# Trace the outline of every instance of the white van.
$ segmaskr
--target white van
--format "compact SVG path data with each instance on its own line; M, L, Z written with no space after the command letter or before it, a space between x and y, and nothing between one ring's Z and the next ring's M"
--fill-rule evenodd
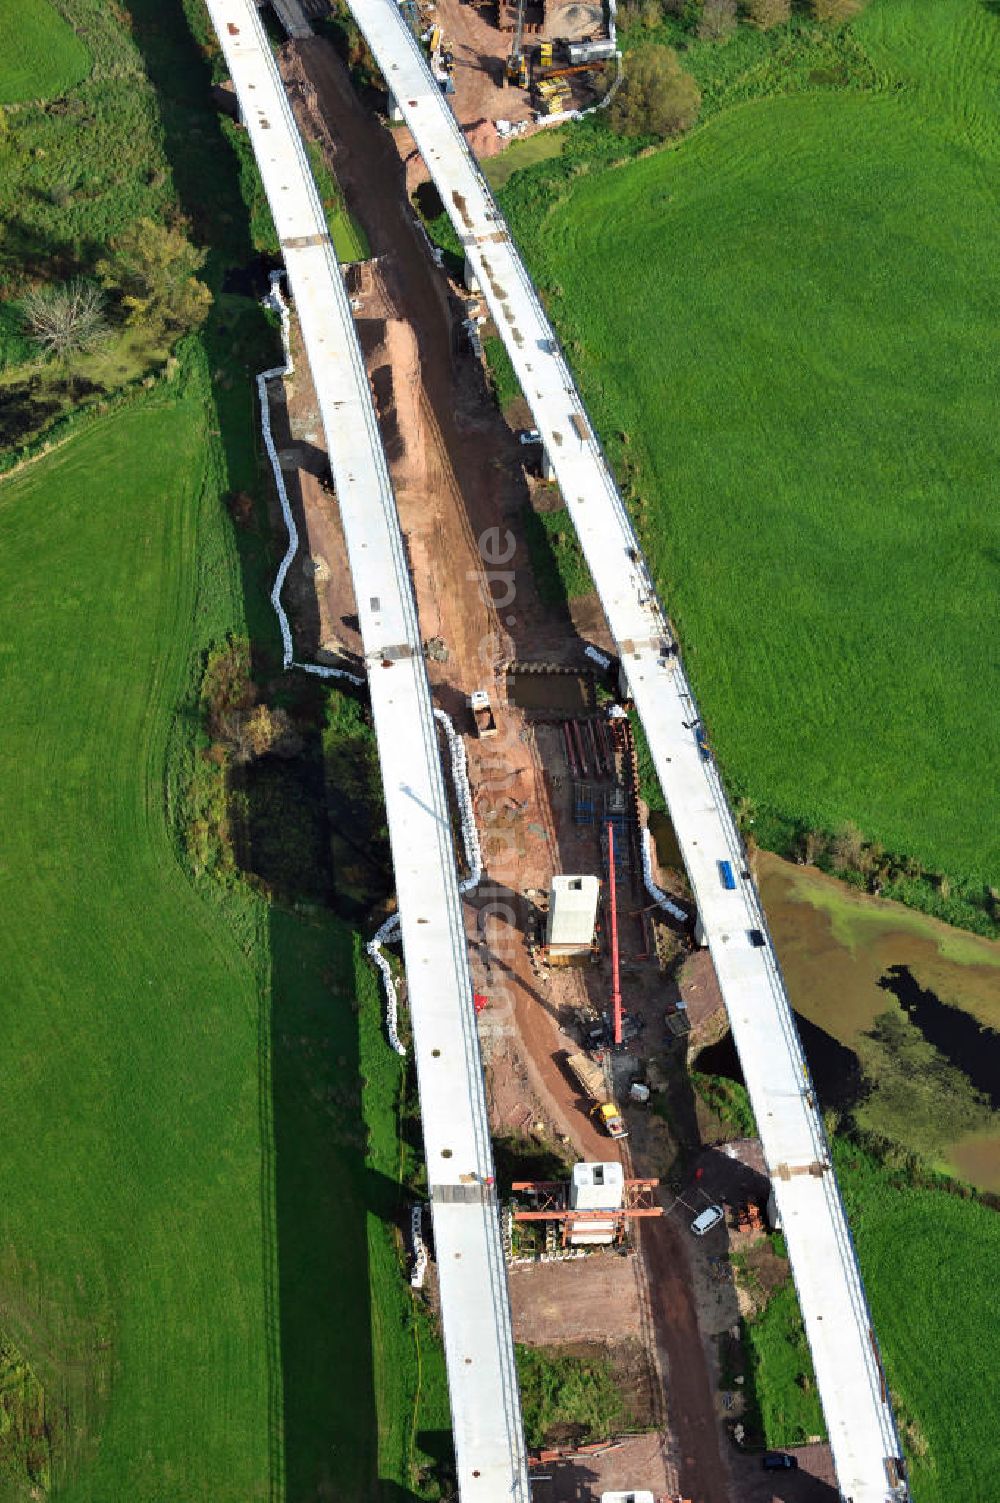
M697 1215L691 1225L691 1230L693 1234L700 1237L705 1235L724 1220L724 1211L719 1205L711 1205Z

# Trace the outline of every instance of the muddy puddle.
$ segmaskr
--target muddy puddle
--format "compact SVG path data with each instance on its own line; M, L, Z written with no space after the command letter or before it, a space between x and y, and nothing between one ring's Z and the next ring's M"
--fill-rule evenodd
M769 922L794 1007L802 1022L803 1040L821 1097L832 1104L850 1097L857 1084L848 1061L880 1015L897 1006L928 1044L967 1079L968 1083L995 1111L1000 1110L1000 944L967 934L895 904L863 895L811 868L792 865L766 853L760 853L758 876ZM1000 1119L994 1131L976 1132L944 1146L942 1162L966 1179L1000 1192Z
M507 689L510 702L521 709L543 715L576 717L592 713L595 701L593 680L589 675L529 669L511 668L507 675Z
M648 827L652 837L658 863L662 870L684 871L684 866L672 821L667 814L657 811L650 811L648 817Z

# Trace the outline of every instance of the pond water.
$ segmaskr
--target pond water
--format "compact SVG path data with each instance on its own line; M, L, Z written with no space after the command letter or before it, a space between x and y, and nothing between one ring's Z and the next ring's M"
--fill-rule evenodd
M865 1087L859 1062L855 1053L802 1015L796 1013L796 1023L821 1104L844 1111L854 1108L865 1096ZM732 1035L727 1032L719 1042L701 1051L697 1058L697 1069L707 1074L718 1075L743 1083L742 1073Z
M764 852L758 857L758 877L768 919L821 1099L832 1105L849 1104L858 1081L847 1062L859 1039L895 1000L924 1037L984 1095L995 1110L1000 1110L1000 944L971 935L891 902L867 896L811 868L792 865ZM958 1174L985 1188L1000 1192L1000 1118L995 1132L981 1132L946 1146L945 1161Z
M969 1013L944 1001L928 988L922 988L906 965L897 964L890 967L877 984L897 998L902 1009L918 1027L925 1040L930 1043L953 1064L958 1067L974 1087L988 1099L993 1110L1000 1111L1000 1033L986 1027Z

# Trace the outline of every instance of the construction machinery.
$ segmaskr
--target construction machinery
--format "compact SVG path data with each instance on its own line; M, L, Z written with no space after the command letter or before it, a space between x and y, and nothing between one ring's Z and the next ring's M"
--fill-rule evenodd
M442 90L446 94L453 94L455 90L452 74L454 69L454 55L451 47L445 38L442 28L438 23L434 23L423 35L422 40L426 43L429 53L431 73Z
M487 692L483 690L476 690L470 694L468 702L477 736L482 739L497 735L497 722Z
M549 115L557 114L563 112L568 106L571 95L569 85L557 80L541 80L536 85L536 90L538 97L538 105L540 112Z
M512 48L505 65L505 82L523 88L528 87L529 75L528 60L523 50L525 0L517 0L516 20Z
M610 1137L617 1140L627 1138L628 1132L625 1122L607 1087L604 1068L585 1054L576 1053L568 1056L566 1063L591 1103L590 1116L601 1125Z
M512 1214L515 1222L557 1222L562 1247L608 1246L621 1244L627 1240L629 1224L632 1220L662 1216L663 1210L655 1201L656 1179L625 1179L621 1163L583 1163L574 1164L570 1182L514 1182L512 1189L516 1195L525 1197L527 1205L516 1204Z
M602 66L605 60L600 50L604 43L587 43L583 54L574 43L544 41L539 44L533 59L532 82L540 112L550 115L571 107L571 85L569 81L573 75L587 74ZM561 60L557 66L553 66L558 52Z

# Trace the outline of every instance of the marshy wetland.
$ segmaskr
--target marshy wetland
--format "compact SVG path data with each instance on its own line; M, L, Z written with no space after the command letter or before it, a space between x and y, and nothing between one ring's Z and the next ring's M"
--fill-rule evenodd
M860 1124L918 1152L937 1167L986 1190L1000 1193L1000 962L1000 944L955 929L898 904L866 895L810 867L793 865L767 853L759 853L758 875L767 915L821 1096L834 1107L851 1108ZM853 1055L861 1069L851 1069Z

